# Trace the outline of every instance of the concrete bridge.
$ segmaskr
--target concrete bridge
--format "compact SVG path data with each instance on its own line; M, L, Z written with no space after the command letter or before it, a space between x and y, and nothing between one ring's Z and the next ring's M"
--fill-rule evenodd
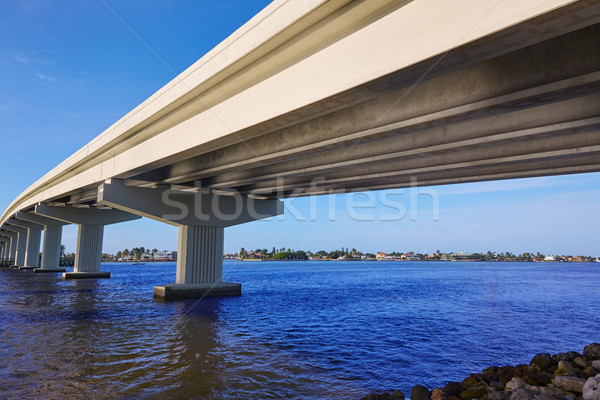
M587 0L458 0L450 2L435 0L394 1L305 0L301 1L275 1L200 60L88 144L38 180L13 201L1 217L0 243L3 257L35 272L58 271L62 225L79 225L74 272L63 274L64 279L109 277L99 269L104 225L146 217L180 227L176 283L154 288L156 297L169 298L240 294L240 284L221 282L224 227L283 213L281 198L325 194L333 190L364 190L408 187L415 178L421 186L600 171L600 2ZM42 231L43 241L41 268L37 264Z

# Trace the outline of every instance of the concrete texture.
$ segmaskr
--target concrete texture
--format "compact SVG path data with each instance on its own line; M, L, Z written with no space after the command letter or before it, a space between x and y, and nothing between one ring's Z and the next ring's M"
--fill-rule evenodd
M180 284L172 284L157 286L154 287L154 298L167 301L172 300L191 299L205 297L213 297L236 296L241 295L241 283L223 282L219 282L217 283Z
M110 272L98 271L100 272L69 272L63 273L62 278L66 280L79 279L89 279L106 278L110 278Z

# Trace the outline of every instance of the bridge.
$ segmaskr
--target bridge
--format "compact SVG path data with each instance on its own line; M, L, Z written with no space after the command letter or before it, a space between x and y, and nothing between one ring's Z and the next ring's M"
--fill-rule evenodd
M241 294L241 284L222 282L223 228L283 213L281 198L326 194L335 191L368 190L444 184L600 171L600 2L588 0L458 0L446 3L436 0L329 0L275 1L180 75L24 191L8 207L0 219L2 258L21 268L41 272L59 272L59 253L62 225L78 224L75 271L62 274L65 279L110 277L100 267L104 226L145 217L179 227L176 282L155 287L155 297L166 299ZM37 263L43 231L42 266Z

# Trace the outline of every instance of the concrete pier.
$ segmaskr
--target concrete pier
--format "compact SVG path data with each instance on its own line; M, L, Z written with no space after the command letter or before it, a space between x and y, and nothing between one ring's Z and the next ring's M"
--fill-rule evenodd
M27 241L28 229L24 228L7 223L4 227L7 230L13 232L17 235L16 243L14 252L14 256L15 264L10 267L18 268L20 266L25 266L25 258L27 246Z
M61 207L53 207L46 204L40 204L35 207L35 213L44 217L51 218L78 225L78 230L76 256L73 272L66 272L62 274L63 279L86 279L109 278L111 273L101 271L101 259L104 229L105 225L139 219L140 217L120 210L89 208Z
M178 257L175 283L155 287L154 297L161 300L170 300L196 298L207 296L233 296L241 294L241 283L222 282L224 228L235 225L281 214L283 210L283 204L278 200L259 200L240 195L219 195L208 192L188 192L162 188L143 188L127 186L122 180L111 180L106 182L99 188L97 202L105 205L150 218L178 227ZM194 211L182 213L181 210Z
M60 253L62 233L62 226L69 223L55 219L45 217L29 212L18 212L17 215L18 219L27 221L38 224L43 227L44 233L41 266L42 271L38 272L62 272L67 271L63 268L60 268Z
M154 288L154 295L155 299L166 301L175 300L190 299L206 297L214 297L237 296L241 295L241 283L223 282L218 282L214 283L180 284L171 284L156 286Z
M20 266L20 269L30 270L39 267L39 259L41 235L43 226L39 224L15 218L8 220L15 225L27 229L27 237L26 244L24 265Z

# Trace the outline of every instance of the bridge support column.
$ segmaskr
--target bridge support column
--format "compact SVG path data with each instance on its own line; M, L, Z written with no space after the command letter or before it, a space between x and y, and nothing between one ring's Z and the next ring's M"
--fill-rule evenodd
M159 299L170 300L211 296L236 296L241 294L241 283L222 282L224 227L183 225L179 227L178 257L177 264L176 283L154 287L154 296Z
M241 283L223 282L223 252L224 228L231 226L283 214L283 203L275 199L257 199L238 193L216 194L206 190L189 191L177 190L163 187L147 188L128 186L123 181L111 179L99 187L97 203L115 208L179 227L179 238L176 283L154 287L154 297L160 300L169 300L195 298L210 296L232 296L241 294Z
M44 229L44 239L43 244L41 268L34 270L35 273L46 272L66 272L65 268L60 268L60 253L62 233L62 225L46 225Z
M62 275L63 279L80 279L109 278L111 272L101 271L101 259L104 229L105 225L138 219L141 217L118 210L91 208L57 207L52 207L45 204L38 204L35 209L35 214L69 223L78 224L78 232L75 264L73 272L67 272Z
M76 251L74 268L73 272L69 272L63 273L63 279L76 279L99 278L110 278L110 272L101 271L101 260L103 239L104 229L104 225L88 224L79 224L78 229Z
M8 259L12 259L15 257L17 245L17 241L18 235L14 232L8 231L3 229L0 233L4 238L8 240L8 245L5 253L5 257Z
M13 247L13 243L16 247L16 234L3 230L0 233L0 239L3 243L2 258L2 267L10 267L12 263L11 260L11 250Z
M15 242L15 247L13 252L11 258L14 258L14 264L10 267L17 268L21 266L25 266L25 258L27 246L27 241L28 229L17 226L11 225L5 225L5 229L15 233L17 236L16 242L13 238L13 242Z
M39 267L39 259L41 235L43 225L20 219L18 218L11 218L7 221L12 224L27 229L27 238L24 265L20 266L19 269L26 270L32 270Z
M48 273L65 272L66 268L60 268L60 253L62 233L62 226L68 223L28 212L17 212L17 219L28 221L42 226L44 230L44 235L42 253L41 268L34 269L35 273L47 272Z
M42 228L28 228L27 246L26 250L25 261L25 266L19 268L21 269L34 269L39 267L40 245Z

